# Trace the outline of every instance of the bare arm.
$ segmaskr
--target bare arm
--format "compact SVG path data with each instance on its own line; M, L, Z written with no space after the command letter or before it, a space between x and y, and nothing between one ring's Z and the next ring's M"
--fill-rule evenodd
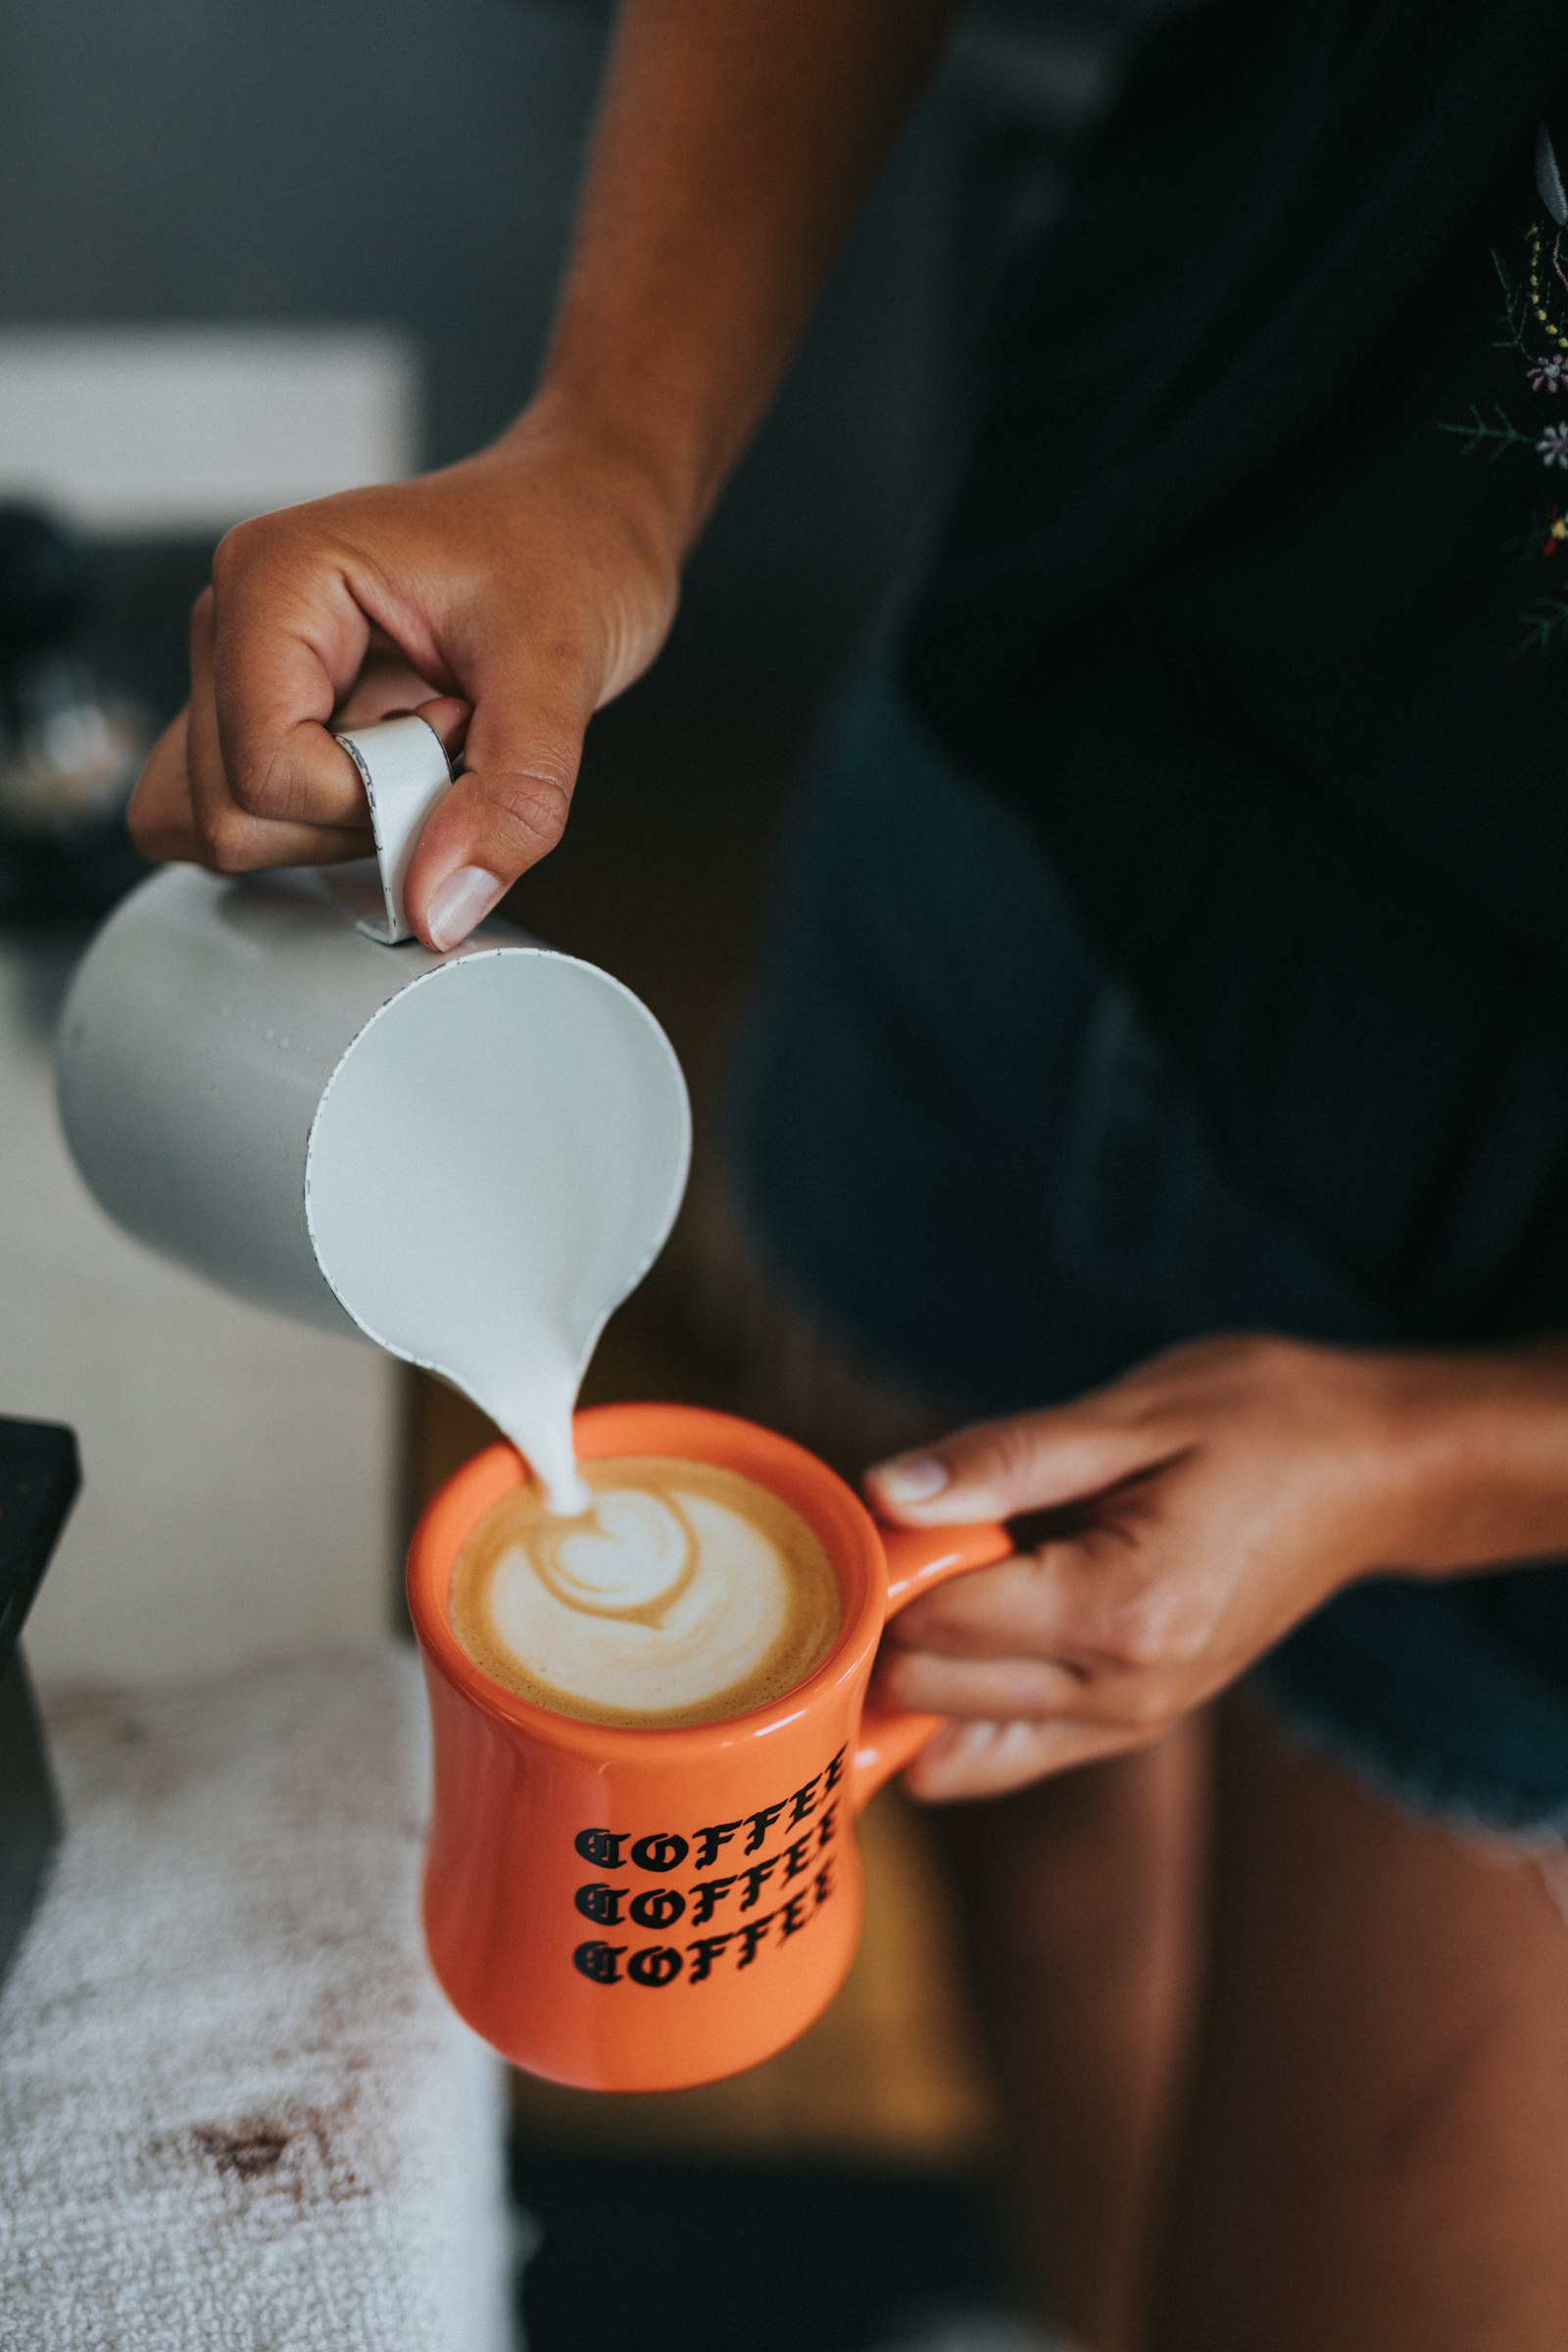
M641 454L689 540L699 526L769 399L868 179L930 72L959 0L629 0L621 19L544 384L544 395Z
M589 716L646 669L669 631L683 560L782 372L819 283L871 174L930 71L957 0L625 0L557 323L538 396L491 449L431 476L329 498L243 524L224 539L191 623L192 701L154 749L131 807L131 828L145 854L236 869L360 855L368 846L358 780L327 727L398 708L422 708L452 745L466 736L466 773L426 829L408 879L410 916L428 945L453 947L514 879L554 846L564 824Z

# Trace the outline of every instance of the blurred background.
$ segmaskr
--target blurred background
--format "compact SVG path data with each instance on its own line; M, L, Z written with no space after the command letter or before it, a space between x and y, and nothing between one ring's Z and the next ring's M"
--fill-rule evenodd
M161 1680L381 1633L395 1620L399 1549L417 1500L486 1434L466 1406L358 1348L280 1325L137 1254L86 1201L55 1137L48 1074L50 1024L89 927L136 876L120 817L142 749L183 699L185 619L220 531L247 514L457 458L493 436L528 395L544 343L612 11L595 0L133 0L5 1L0 126L0 1411L71 1421L81 1433L86 1494L31 1620L30 1655L41 1675ZM892 159L835 272L790 380L693 564L677 634L655 673L595 724L567 842L510 903L515 920L626 979L665 1023L692 1080L700 1134L758 941L775 835L806 742L950 464L985 294L1013 239L1050 220L1148 0L991 0L971 11L940 80ZM942 2315L1006 2306L986 2186L992 2126L935 1868L911 1809L889 1795L869 1821L870 1919L855 1980L818 2030L765 2070L710 2091L624 2102L516 2086L516 2180L547 2230L525 2289L536 2352L627 2342L698 2352L742 2340L854 2352L913 2340L981 2343ZM607 1335L590 1392L732 1401L734 1367L693 1304L697 1200L662 1265ZM794 2300L777 2254L809 2241L841 2285L834 2309Z

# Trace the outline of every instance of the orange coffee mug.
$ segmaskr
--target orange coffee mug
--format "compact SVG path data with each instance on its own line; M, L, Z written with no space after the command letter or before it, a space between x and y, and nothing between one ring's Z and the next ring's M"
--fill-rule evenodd
M870 1795L935 1736L941 1717L868 1710L863 1700L886 1616L937 1581L1007 1555L1012 1542L999 1524L909 1531L877 1524L848 1485L801 1446L739 1418L679 1405L613 1405L579 1413L575 1439L582 1457L655 1453L717 1464L771 1490L817 1533L840 1580L841 1632L826 1661L788 1695L727 1720L646 1730L604 1726L546 1711L491 1681L461 1648L449 1625L448 1594L457 1559L471 1529L526 1474L513 1447L493 1446L452 1476L423 1513L411 1544L407 1587L433 1716L434 1793L422 1896L426 1943L437 1978L464 2020L510 2060L534 2074L580 2087L619 2091L684 2088L749 2068L776 2052L813 2023L842 1984L858 1947L863 1880L854 1822Z

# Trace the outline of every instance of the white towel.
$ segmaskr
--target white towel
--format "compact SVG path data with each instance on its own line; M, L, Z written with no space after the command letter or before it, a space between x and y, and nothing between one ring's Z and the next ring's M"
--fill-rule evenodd
M413 1657L390 1649L329 1655L163 1690L77 1690L45 1695L69 1833L49 1890L0 2004L0 2346L7 2352L495 2352L511 2342L500 2066L450 2011L427 1973L416 1923L417 1868L426 1795L425 1717Z

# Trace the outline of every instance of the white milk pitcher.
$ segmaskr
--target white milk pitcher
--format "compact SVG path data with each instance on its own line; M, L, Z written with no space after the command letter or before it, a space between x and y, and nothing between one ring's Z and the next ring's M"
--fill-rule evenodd
M592 964L548 951L494 920L443 957L410 935L401 891L415 840L451 779L441 742L421 719L404 716L340 737L368 785L377 864L223 878L173 866L145 881L111 916L89 949L67 999L56 1053L63 1128L79 1170L102 1206L134 1236L248 1298L333 1329L350 1322L385 1348L450 1378L514 1438L558 1503L578 1501L569 1412L602 1324L642 1276L665 1239L685 1189L691 1119L683 1075L663 1031L630 991Z

